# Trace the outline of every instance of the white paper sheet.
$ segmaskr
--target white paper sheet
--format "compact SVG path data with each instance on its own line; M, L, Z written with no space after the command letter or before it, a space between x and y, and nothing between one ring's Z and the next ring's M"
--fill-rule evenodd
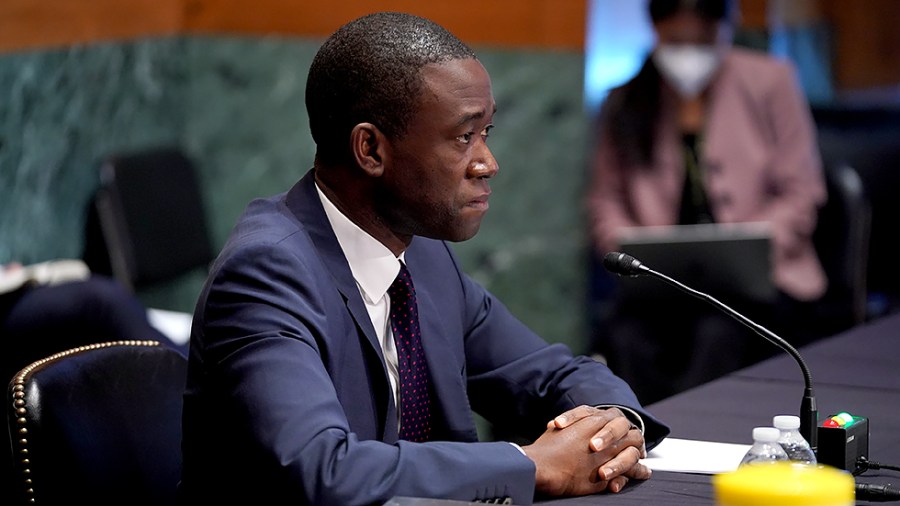
M155 308L149 308L147 311L148 319L151 325L164 334L177 344L184 344L189 341L192 321L192 314Z
M669 437L663 440L658 446L654 448L642 462L653 470L703 474L716 474L736 470L741 460L751 445L745 444L724 443L682 439Z

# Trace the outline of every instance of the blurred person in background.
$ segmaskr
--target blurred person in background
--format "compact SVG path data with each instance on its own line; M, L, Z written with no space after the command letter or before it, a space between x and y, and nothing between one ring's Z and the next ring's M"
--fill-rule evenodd
M98 342L116 340L155 340L186 355L188 345L175 343L151 324L146 309L137 298L115 279L91 272L85 264L78 260L62 259L26 265L15 262L0 265L0 337L3 343L2 374L8 382L16 372L32 362L67 349Z
M731 46L738 15L736 2L727 0L649 0L648 9L657 41L637 75L610 93L598 116L596 148L586 203L595 247L600 256L619 249L618 238L624 228L712 223L767 222L771 233L773 278L780 295L773 305L741 304L735 308L795 343L808 339L803 324L828 283L812 242L818 211L827 195L810 107L799 86L793 65L763 53ZM775 351L772 345L709 305L686 296L662 307L635 307L618 300L606 326L595 339L594 350L605 357L610 368L632 385L642 402L649 403L745 366Z

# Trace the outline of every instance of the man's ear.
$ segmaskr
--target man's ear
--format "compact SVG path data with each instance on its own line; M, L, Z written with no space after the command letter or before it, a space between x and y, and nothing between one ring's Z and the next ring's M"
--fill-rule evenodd
M375 177L380 177L384 169L384 158L386 154L387 144L387 139L377 126L370 123L359 123L351 130L351 150L355 161L358 166L370 176Z

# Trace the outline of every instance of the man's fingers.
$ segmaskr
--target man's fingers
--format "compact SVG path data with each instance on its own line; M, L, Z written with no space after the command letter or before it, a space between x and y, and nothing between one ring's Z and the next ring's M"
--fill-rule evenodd
M607 488L607 490L613 493L616 493L621 491L629 481L629 478L623 475L621 475L616 477L609 481Z
M595 452L599 452L629 435L630 428L634 426L626 417L620 416L611 420L606 424L591 438L590 445L591 450Z
M547 424L547 428L551 428L562 429L567 427L582 419L596 414L605 410L585 405L582 405L569 410L557 416Z
M645 473L640 469L634 472L633 469L638 466L649 472L649 468L639 463L640 455L640 450L633 446L628 446L600 467L598 472L601 479L608 481L620 475L624 475L636 478L639 478Z
M623 475L633 479L644 480L649 479L652 475L652 471L649 467L639 462L626 472Z

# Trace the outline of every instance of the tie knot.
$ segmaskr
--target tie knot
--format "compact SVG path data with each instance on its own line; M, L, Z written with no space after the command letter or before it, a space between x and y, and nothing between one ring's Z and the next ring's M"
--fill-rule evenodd
M400 271L388 290L389 295L393 298L398 297L412 297L415 295L415 291L409 271L405 265L400 261Z

